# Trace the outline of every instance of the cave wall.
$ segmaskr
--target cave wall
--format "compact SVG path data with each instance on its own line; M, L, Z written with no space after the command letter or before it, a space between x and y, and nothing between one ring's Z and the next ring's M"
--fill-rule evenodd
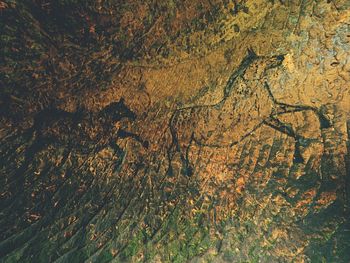
M136 262L140 261L161 262L348 262L350 258L349 213L350 56L350 3L344 0L258 1L245 0L179 1L148 1L10 0L0 2L1 156L1 212L0 259L5 262Z

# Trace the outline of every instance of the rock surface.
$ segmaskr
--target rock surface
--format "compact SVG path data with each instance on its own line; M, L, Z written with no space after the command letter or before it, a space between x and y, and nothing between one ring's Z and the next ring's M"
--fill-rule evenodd
M0 2L0 95L0 174L0 262L303 262L350 262L350 2L345 0L288 1L246 0L159 1L67 0L8 0ZM59 112L64 118L47 115L43 129L32 129L43 122L42 112Z

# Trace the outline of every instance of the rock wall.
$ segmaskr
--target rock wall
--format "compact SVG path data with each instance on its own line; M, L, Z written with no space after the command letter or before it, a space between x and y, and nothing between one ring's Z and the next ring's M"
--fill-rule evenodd
M350 168L349 160L350 142L350 4L347 0L284 1L252 0L152 1L8 0L0 2L0 66L1 104L0 149L1 189L0 259L4 262L186 262L350 262L349 220Z

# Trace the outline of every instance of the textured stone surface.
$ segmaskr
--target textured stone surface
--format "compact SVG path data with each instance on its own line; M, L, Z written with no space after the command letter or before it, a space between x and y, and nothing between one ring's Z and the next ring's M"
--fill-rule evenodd
M1 179L0 198L0 260L4 262L247 262L350 262L350 198L350 87L350 3L344 0L323 1L239 1L88 1L10 0L0 2L1 58L0 62L1 108L0 147ZM53 111L62 115L47 115L50 121L41 122L40 114ZM122 100L123 107L107 107Z

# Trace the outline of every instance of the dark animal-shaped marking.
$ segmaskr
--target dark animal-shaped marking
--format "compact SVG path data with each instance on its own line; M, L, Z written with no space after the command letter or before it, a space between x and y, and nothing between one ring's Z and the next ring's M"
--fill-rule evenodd
M219 102L209 105L198 105L179 109L174 112L170 120L169 125L173 140L170 149L175 148L179 152L185 175L192 175L193 169L188 160L189 147L193 142L200 146L215 147L225 147L234 146L249 136L263 125L266 125L287 135L295 139L295 149L293 162L300 163L304 161L300 153L300 143L304 138L296 133L291 125L284 123L278 119L278 115L303 111L311 111L315 113L319 119L321 129L330 127L331 123L322 113L318 108L313 107L306 105L293 105L277 101L274 96L267 82L266 77L269 70L281 66L284 59L283 55L265 57L256 55L254 51L248 49L248 54L227 81L223 91L223 97ZM257 116L252 118L250 114L253 111L257 111ZM241 127L240 131L244 130L239 135L237 132L237 127Z
M18 190L23 187L24 173L32 161L36 153L52 144L57 144L65 146L65 152L63 158L64 162L73 148L77 152L85 154L96 153L107 147L112 147L117 153L122 154L122 150L118 146L116 142L118 138L131 138L141 143L144 147L148 148L148 142L141 139L139 135L120 129L116 128L115 124L124 119L128 119L132 121L136 119L136 115L126 105L122 98L120 101L111 103L100 111L96 113L85 110L79 110L73 113L58 109L45 109L36 114L33 126L23 133L29 138L34 138L33 143L26 149L24 161L15 174L15 179L12 183L11 192ZM15 182L23 182L16 185Z
M130 137L143 144L147 144L138 135L116 128L115 124L123 119L128 119L132 121L136 119L136 115L126 105L122 98L120 101L111 103L100 111L96 113L85 110L79 110L72 113L57 109L44 109L35 116L33 127L28 131L36 135L36 143L44 145L56 142L66 144L82 152L90 152L92 147L97 151L108 146L114 147L115 139L120 138Z

